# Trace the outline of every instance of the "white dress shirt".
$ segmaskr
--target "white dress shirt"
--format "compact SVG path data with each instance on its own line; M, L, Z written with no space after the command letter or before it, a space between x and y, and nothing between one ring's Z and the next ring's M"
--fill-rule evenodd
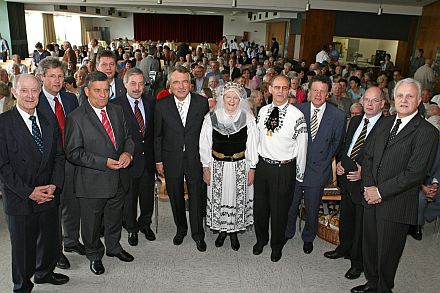
M258 117L257 126L259 133L258 153L261 157L278 161L286 161L296 158L296 178L299 182L303 181L306 164L308 136L306 122L303 114L300 110L286 102L284 105L279 106L279 126L273 131L271 135L268 135L268 130L265 125L275 105L272 103L261 108Z
M109 89L110 91L109 95L109 99L111 98L111 94L113 93L113 97L112 99L116 98L115 80L114 77L112 81L109 85Z
M145 110L143 104L142 98L138 98L140 99L137 99L138 103L138 106L140 110L144 123L145 125L146 118L145 114ZM135 112L135 101L137 100L131 97L127 94L127 99L130 105L133 112L134 114Z
M0 114L2 114L4 110L5 97L4 97L0 99Z
M348 157L350 157L352 149L358 138L364 126L366 117L369 121L369 122L367 126L367 131L365 139L366 139L373 128L381 116L382 114L380 111L378 114L370 118L367 118L365 114L364 115L361 122L355 132L349 148L347 154Z
M18 106L16 108L24 121L28 129L32 136L32 122L29 118L31 115L24 111ZM39 128L42 135L41 127L40 125L38 116L37 111L34 110L34 112L33 116L35 116L37 125Z
M47 99L48 102L51 107L53 112L55 113L55 103L54 96L49 93L43 86L42 89L43 93ZM58 100L60 103L63 109L64 114L65 112L64 108L59 92L57 95Z
M396 123L397 119L401 119L401 123L397 132L396 135L409 123L412 119L413 118L418 114L418 111L416 111L416 112L410 115L403 118L400 118L398 114L396 115L395 122L394 120L393 126L390 131L391 132L394 127L394 126Z
M188 94L184 100L182 101L178 100L174 95L174 99L176 104L177 109L179 109L179 103L183 102L183 111L185 115L185 121L182 121L182 122L184 126L186 125L186 121L188 114L190 104L191 100L191 93L188 93Z

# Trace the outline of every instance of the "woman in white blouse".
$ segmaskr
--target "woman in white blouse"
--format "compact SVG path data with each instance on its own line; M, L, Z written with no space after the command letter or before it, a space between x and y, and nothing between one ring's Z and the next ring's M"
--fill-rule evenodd
M200 138L200 155L203 168L203 180L208 185L207 202L207 216L206 223L213 230L219 233L215 243L216 247L222 246L228 234L230 235L232 250L238 250L240 246L236 232L245 230L248 226L253 224L253 184L256 165L258 161L258 155L257 151L258 137L255 119L246 100L246 91L242 86L236 83L229 82L223 88L221 94L217 100L217 104L213 111L207 114L204 121Z

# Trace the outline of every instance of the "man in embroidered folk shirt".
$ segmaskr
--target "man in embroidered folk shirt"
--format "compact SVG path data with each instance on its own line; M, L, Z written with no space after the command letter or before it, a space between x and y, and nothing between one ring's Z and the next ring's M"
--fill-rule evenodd
M306 124L303 113L288 103L289 79L283 76L277 76L272 80L269 90L273 97L273 102L260 110L257 125L259 133L259 141L258 152L260 159L257 165L255 177L254 218L257 241L253 248L253 254L258 255L262 253L264 246L269 242L269 215L271 218L271 240L270 244L272 249L271 260L276 263L281 257L285 239L284 232L286 227L288 210L291 204L295 180L302 182L305 170L308 137Z

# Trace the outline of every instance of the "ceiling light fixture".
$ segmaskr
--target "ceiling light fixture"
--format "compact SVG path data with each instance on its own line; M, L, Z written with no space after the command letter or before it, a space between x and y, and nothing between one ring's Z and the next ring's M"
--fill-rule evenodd
M309 11L311 8L310 1L308 0L305 6L305 11Z
M378 9L377 14L378 16L382 15L383 11L382 5L382 1L381 0L380 5Z
M162 4L162 0L157 0L157 4Z
M237 7L237 0L232 0L232 7Z

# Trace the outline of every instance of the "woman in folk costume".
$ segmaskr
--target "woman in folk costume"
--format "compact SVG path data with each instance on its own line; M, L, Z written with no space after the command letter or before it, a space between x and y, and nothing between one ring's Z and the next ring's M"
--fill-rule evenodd
M200 138L200 155L203 168L203 179L208 186L207 199L207 210L206 223L212 230L220 232L215 242L216 247L222 246L228 234L230 235L232 250L238 250L240 246L236 232L244 230L253 223L253 184L256 165L258 161L257 145L258 141L258 134L255 119L248 105L246 91L242 86L236 83L228 82L223 88L213 111L207 114L204 121Z

